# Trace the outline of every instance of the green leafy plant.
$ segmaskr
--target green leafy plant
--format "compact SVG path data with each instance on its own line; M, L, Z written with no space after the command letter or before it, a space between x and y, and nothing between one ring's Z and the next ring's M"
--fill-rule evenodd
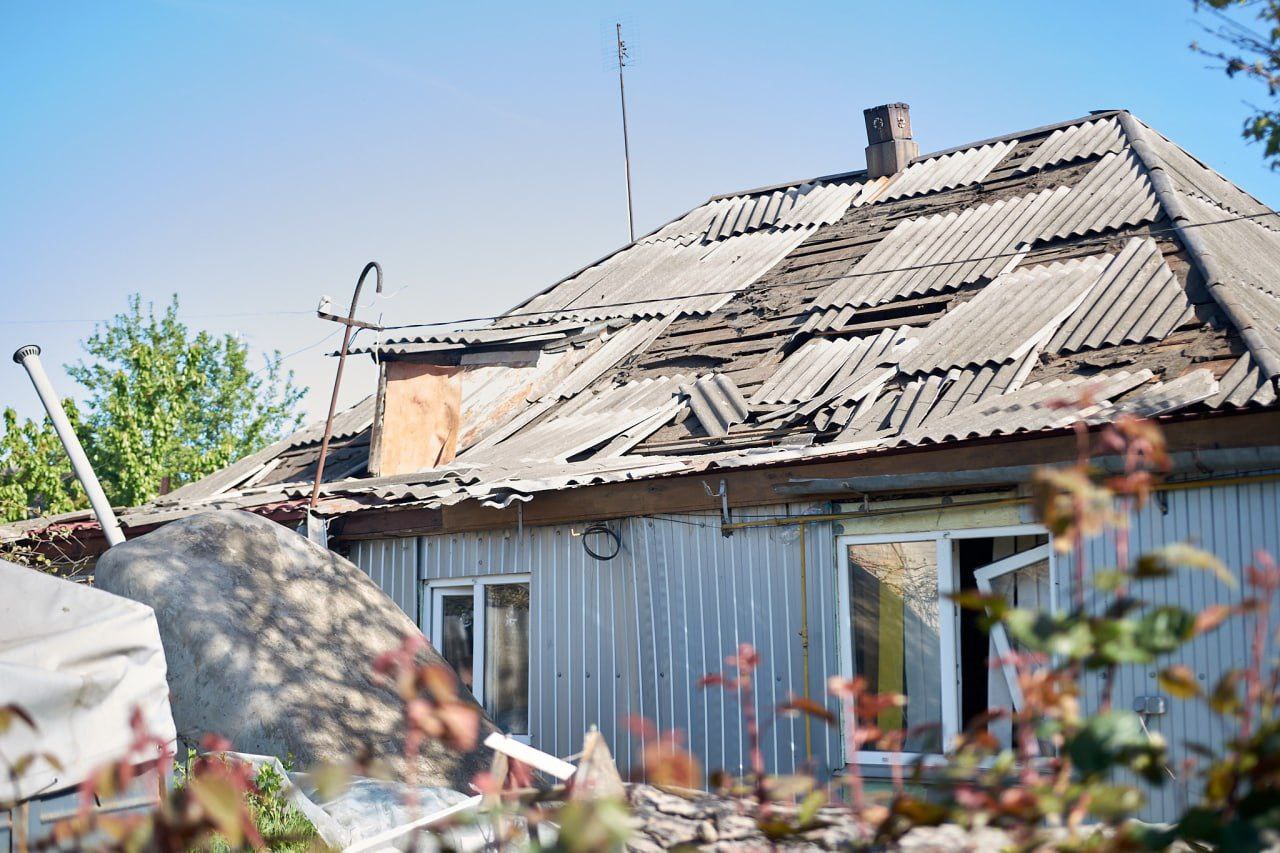
M128 309L97 329L83 344L87 357L68 367L68 373L88 391L84 424L88 452L112 501L132 506L155 497L166 480L172 489L223 467L298 425L300 418L294 411L304 393L292 384L292 373L281 373L277 352L258 373L248 367L248 347L231 335L216 336L204 331L194 333L179 319L176 295L160 315L137 295L129 298Z
M1212 43L1207 47L1193 40L1191 50L1211 59L1230 77L1242 77L1260 84L1272 101L1280 91L1280 0L1192 0L1197 9L1206 8L1214 22L1204 28ZM1262 143L1266 160L1273 169L1280 168L1280 110L1270 106L1252 105L1252 112L1244 121L1242 135L1247 139ZM1253 12L1257 26L1248 26L1234 12Z
M99 327L82 344L85 356L66 369L86 392L83 409L67 398L62 404L113 505L136 505L222 468L298 427L301 417L297 409L304 392L293 384L292 373L281 369L279 353L272 353L263 369L250 369L248 347L234 336L194 332L180 320L176 295L161 313L136 295L129 297L127 310ZM88 505L84 494L72 471L59 440L48 418L20 420L12 409L5 409L0 437L0 520L13 521L71 511Z

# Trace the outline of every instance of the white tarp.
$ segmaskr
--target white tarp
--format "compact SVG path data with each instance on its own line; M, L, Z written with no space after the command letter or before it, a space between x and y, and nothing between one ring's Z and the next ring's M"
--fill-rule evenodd
M172 743L177 738L169 704L165 657L152 608L122 597L0 560L0 705L17 704L36 721L35 732L17 719L0 738L0 753L13 763L23 756L46 753L58 760L60 771L43 760L34 760L14 783L6 773L0 775L0 801L20 800L77 785L101 765L124 757L132 738L130 719L135 706L141 710L149 732ZM138 761L155 756L134 756Z

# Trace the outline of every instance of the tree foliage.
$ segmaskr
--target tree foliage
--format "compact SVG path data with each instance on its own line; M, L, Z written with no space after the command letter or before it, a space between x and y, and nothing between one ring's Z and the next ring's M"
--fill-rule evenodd
M278 352L256 373L248 366L248 346L233 336L191 331L179 318L176 295L161 314L135 294L129 298L127 310L97 328L83 344L84 357L66 369L87 391L83 412L70 399L63 402L110 500L117 505L136 505L157 496L166 480L171 488L196 480L269 443L299 424L297 405L304 393L293 384L292 372L281 371ZM48 420L19 422L15 412L5 411L5 433L0 439L0 508L8 520L83 507L84 497Z
M1192 41L1191 49L1215 61L1231 77L1242 76L1262 84L1273 105L1250 105L1252 112L1244 121L1242 135L1247 139L1262 143L1266 160L1273 169L1280 168L1280 110L1274 106L1274 100L1280 92L1280 0L1192 0L1196 8L1206 7L1214 22L1204 27L1211 40L1209 47ZM1258 23L1256 27L1241 22L1234 13L1241 11L1253 12Z
M0 519L7 521L21 520L33 515L51 515L70 511L84 505L86 501L83 490L73 475L62 446L47 417L39 422L28 419L20 422L15 411L8 407L2 414L4 431L0 438ZM63 401L64 409L74 428L79 425L79 411L70 399Z

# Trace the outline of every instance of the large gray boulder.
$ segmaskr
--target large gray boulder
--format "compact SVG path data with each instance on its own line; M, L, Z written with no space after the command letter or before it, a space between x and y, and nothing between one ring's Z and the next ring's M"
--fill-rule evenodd
M103 589L150 605L155 611L167 659L173 715L180 738L195 743L207 732L226 736L236 751L294 758L300 768L372 754L403 775L403 707L398 697L373 682L372 662L379 653L399 647L407 634L421 635L416 625L357 566L290 530L258 516L239 511L215 511L192 516L110 549L97 563L95 583ZM461 756L434 742L418 766L418 784L448 786L466 792L472 776L489 765L483 748ZM434 650L427 649L427 662L446 665ZM482 721L481 740L494 726Z

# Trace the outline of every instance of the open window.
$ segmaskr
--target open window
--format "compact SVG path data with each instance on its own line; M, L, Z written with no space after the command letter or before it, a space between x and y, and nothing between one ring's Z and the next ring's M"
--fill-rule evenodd
M976 589L1006 597L1013 606L1052 610L1055 605L1053 560L1048 537L1038 526L1019 526L1007 528L839 537L840 570L841 662L845 675L866 677L870 691L906 694L907 706L886 711L877 722L881 728L908 730L900 758L939 754L968 721L990 708L1020 706L1014 667L992 665L1014 651L1002 629L988 635L979 627L977 614L960 610L948 597L957 590ZM863 750L857 760L866 763L889 763L895 755ZM992 732L1007 743L1011 735L1007 721L993 723Z
M430 617L429 635L433 644L499 727L514 737L527 740L529 735L529 634L530 586L527 578L507 576L435 583L429 587Z

